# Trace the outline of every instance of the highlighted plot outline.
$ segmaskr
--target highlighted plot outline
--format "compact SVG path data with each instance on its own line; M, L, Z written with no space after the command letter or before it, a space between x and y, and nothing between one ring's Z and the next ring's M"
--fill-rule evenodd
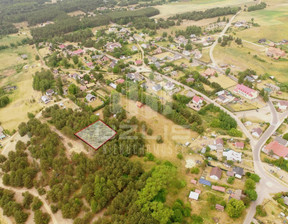
M75 137L76 136L81 140L94 149L97 150L118 133L101 120L99 120L95 122L75 133Z

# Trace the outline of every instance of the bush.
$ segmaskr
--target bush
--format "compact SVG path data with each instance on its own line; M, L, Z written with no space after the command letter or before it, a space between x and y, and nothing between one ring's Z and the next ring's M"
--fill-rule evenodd
M232 184L234 183L235 179L235 177L229 177L227 181L227 183Z
M256 208L256 215L263 217L267 216L267 213L262 205L257 205Z
M194 174L199 174L200 170L198 167L194 167L192 168L191 169L191 173Z
M184 157L183 157L182 153L178 153L177 156L178 159L182 160Z
M150 127L147 131L147 133L150 137L153 133L153 131Z
M161 135L158 135L156 141L159 145L160 144L164 142Z

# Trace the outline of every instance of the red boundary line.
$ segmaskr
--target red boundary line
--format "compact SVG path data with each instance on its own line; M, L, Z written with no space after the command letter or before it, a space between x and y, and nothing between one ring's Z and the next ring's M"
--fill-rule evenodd
M107 142L114 137L117 133L116 131L100 119L96 121L84 128L74 134L76 136L81 140L91 147L96 151L101 147ZM115 134L103 143L97 148L94 147L89 143L83 139L78 135L78 133L86 129L90 126L100 121L101 122L109 128L115 132Z

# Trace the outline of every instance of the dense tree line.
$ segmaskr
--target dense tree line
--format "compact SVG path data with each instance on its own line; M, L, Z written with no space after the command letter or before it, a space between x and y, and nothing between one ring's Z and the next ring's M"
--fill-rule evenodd
M17 33L18 31L18 29L11 23L6 22L4 23L5 22L0 22L0 37L4 35L12 34L13 33Z
M44 27L32 29L31 34L34 40L39 41L46 40L52 38L56 36L60 36L64 34L82 29L95 27L97 26L108 25L112 21L119 23L125 24L130 22L134 19L140 17L147 17L159 14L158 10L150 7L150 8L141 9L132 11L122 11L93 16L94 17L86 17L80 20L79 22L79 18L75 17L70 17L66 15L61 15L61 18L57 18L55 24L51 24Z
M218 7L216 8L208 9L204 11L196 11L179 14L176 15L172 17L169 18L171 19L184 20L192 20L196 21L208 18L212 18L222 16L234 14L235 14L241 9L238 7L224 7L222 8Z
M264 2L259 3L261 4L252 5L254 6L249 6L247 10L248 12L253 11L260 10L266 8L267 4Z

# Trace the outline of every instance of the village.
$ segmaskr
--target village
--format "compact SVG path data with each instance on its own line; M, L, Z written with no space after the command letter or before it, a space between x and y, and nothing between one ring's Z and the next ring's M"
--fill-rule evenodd
M181 195L197 215L203 217L202 223L208 220L217 223L265 223L265 217L280 223L288 223L288 193L284 191L288 185L288 90L286 85L279 81L278 75L251 68L246 69L235 61L216 60L218 49L236 48L241 50L248 49L248 55L259 62L273 65L287 61L287 39L278 40L264 37L252 42L239 35L242 31L246 32L259 26L253 19L223 16L210 19L201 26L188 26L181 30L164 29L154 33L146 29L137 29L130 23L123 25L112 23L89 30L89 38L94 44L83 41L68 41L55 38L51 41L39 41L30 48L37 54L20 53L17 60L22 63L21 70L26 73L33 72L33 79L30 83L39 94L24 103L36 109L26 114L30 119L35 117L43 122L47 122L60 137L68 151L67 155L73 157L74 153L82 153L91 157L118 133L104 122L108 113L111 120L122 120L122 115L129 120L133 131L138 132L147 144L145 156L137 158L132 156L133 161L141 162L147 170L161 161L171 161L177 168L182 182ZM51 124L45 115L50 108L59 108L66 111L88 111L92 113L91 124L87 128L95 122L107 128L107 138L97 139L88 132L77 131L71 140ZM8 149L19 136L15 128L8 131L5 122L0 122L0 149L9 155ZM11 82L1 89L8 96L22 88ZM244 204L240 215L233 216L227 207L240 202ZM246 45L262 48L261 53L253 54ZM32 27L43 28L55 23L51 21L47 21ZM137 125L141 122L147 124L146 131ZM81 13L80 18L96 16L92 13L85 15ZM267 192L260 196L259 191L261 185ZM123 139L133 137L119 133ZM128 11L134 11L135 7L127 7ZM168 195L168 205L173 200ZM24 29L20 28L20 35L24 34ZM133 119L139 119L139 123L133 123ZM110 9L101 7L100 12Z

